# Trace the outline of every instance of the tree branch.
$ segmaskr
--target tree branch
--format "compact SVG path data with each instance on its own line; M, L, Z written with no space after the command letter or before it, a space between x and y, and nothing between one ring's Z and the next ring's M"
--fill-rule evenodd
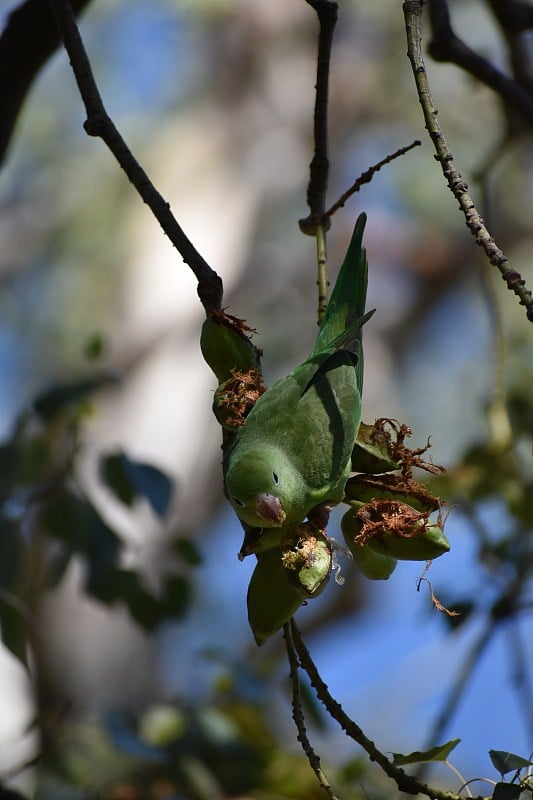
M61 43L61 39L51 12L47 4L39 0L26 0L10 13L0 39L0 165L4 162L17 119L30 87L44 64ZM75 15L79 15L92 0L72 0L72 10Z
M221 279L202 257L188 238L170 210L170 206L156 189L145 172L132 154L107 112L102 101L83 42L81 38L69 0L49 0L59 30L72 67L79 90L86 109L87 117L84 127L88 135L100 137L111 151L142 199L149 207L161 226L163 230L198 279L198 295L208 315L221 308L223 288Z
M318 671L302 638L294 619L290 619L291 631L294 644L301 666L307 673L318 698L324 705L331 717L336 720L345 733L363 748L367 753L372 761L376 762L389 777L394 780L399 790L411 795L422 794L434 800L459 800L459 795L430 787L407 774L388 759L364 733L360 727L345 713L341 705L333 698Z
M314 156L310 166L310 177L307 193L307 201L310 209L311 215L319 224L323 224L322 216L326 206L326 195L329 172L328 139L328 106L330 61L333 36L338 14L338 4L332 0L305 0L309 5L313 7L317 14L320 25L318 47L316 88L314 118L314 137L315 145Z
M447 0L432 0L429 4L429 16L432 32L432 39L428 46L428 51L432 58L439 62L452 63L459 67L490 88L501 97L503 101L515 110L529 125L533 125L533 97L514 80L499 70L489 61L478 54L462 41L454 32L451 23ZM417 2L410 4L415 6Z
M509 289L515 293L519 299L520 304L525 306L528 319L533 323L533 296L519 273L511 268L508 259L495 243L469 194L468 185L456 167L444 136L437 119L437 111L433 103L422 53L420 25L423 7L425 0L406 0L403 5L407 36L408 55L412 68L419 99L422 108L427 129L436 151L436 158L439 162L450 189L458 202L465 217L466 224L478 245L483 249L490 262L499 270Z

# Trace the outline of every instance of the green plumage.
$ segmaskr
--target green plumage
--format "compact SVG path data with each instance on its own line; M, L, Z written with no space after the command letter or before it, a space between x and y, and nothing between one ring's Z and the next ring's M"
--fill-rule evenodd
M238 515L245 523L257 527L278 527L300 523L314 507L322 503L336 504L341 501L350 469L350 459L360 422L363 370L361 328L368 315L364 317L367 283L367 262L362 240L367 215L360 214L311 354L306 361L273 385L257 402L239 431L225 459L225 480L228 496Z

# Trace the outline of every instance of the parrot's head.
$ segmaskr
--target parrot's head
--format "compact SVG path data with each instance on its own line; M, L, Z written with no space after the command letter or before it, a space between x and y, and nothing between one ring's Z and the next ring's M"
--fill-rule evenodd
M288 517L291 523L302 493L301 478L283 452L275 448L260 447L256 450L240 453L231 459L226 474L226 488L231 503L240 519L251 526L264 528L281 527Z

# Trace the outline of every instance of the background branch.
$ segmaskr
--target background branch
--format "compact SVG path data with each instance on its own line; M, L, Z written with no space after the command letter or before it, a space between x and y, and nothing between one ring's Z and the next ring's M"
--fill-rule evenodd
M411 64L419 98L428 132L436 150L436 157L440 164L449 186L465 217L466 223L476 242L484 251L491 264L497 267L510 290L516 294L521 304L525 306L528 319L533 323L533 297L519 273L510 267L508 259L495 243L469 194L468 185L456 167L444 136L437 119L437 112L432 99L422 52L420 27L424 0L406 0L403 5L407 33L408 55Z
M223 291L222 280L200 255L171 212L169 204L156 189L145 172L132 154L107 112L100 96L88 57L83 44L69 0L48 0L54 15L66 50L68 54L78 87L86 109L87 117L84 127L88 135L100 137L106 144L143 200L149 207L161 226L163 230L198 279L198 295L208 315L221 308Z
M451 24L447 0L431 0L428 7L432 33L432 38L428 45L428 52L435 61L455 64L498 94L504 102L522 117L528 125L533 125L533 97L519 84L496 67L488 60L477 53L455 34Z

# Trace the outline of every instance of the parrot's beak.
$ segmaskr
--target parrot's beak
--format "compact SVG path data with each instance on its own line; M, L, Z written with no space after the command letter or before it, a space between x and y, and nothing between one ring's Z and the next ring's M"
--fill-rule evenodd
M267 493L262 493L257 496L256 503L257 512L260 517L266 521L272 522L277 526L281 526L285 519L286 515L281 506L279 498L274 495Z

